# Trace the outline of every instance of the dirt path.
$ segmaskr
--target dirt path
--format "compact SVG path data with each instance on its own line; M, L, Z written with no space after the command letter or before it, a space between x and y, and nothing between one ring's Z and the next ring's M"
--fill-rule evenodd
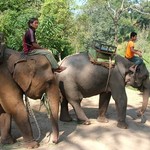
M66 123L59 121L60 135L59 143L56 145L51 144L47 141L49 141L48 131L51 129L49 123L45 110L42 108L41 112L37 111L39 107L39 101L31 101L31 105L34 110L35 114L40 126L41 130L40 147L35 150L95 150L140 150L138 149L150 150L150 104L148 107L146 114L147 121L144 125L140 123L140 119L134 120L133 119L136 115L136 110L141 106L142 98L139 92L127 89L128 100L127 117L127 122L130 128L126 129L120 129L116 127L117 121L117 116L115 107L113 99L111 101L108 110L109 123L100 123L96 120L98 112L97 105L98 107L98 96L91 97L83 100L82 105L86 114L90 119L92 124L87 126L83 125L78 125L75 120L69 123ZM22 144L22 138L17 128L13 122L12 132L13 136L19 141L17 143L9 146L0 146L0 150L26 150ZM38 133L34 121L32 121L32 125L34 130L34 136L37 137ZM73 118L75 118L74 112L70 106L70 112Z

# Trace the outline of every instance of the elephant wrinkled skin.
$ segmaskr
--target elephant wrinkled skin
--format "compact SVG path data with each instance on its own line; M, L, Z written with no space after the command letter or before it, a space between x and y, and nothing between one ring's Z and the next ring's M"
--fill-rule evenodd
M23 94L33 99L38 99L42 97L43 93L47 94L49 104L50 104L51 113L52 129L51 142L57 143L59 134L58 127L58 121L59 101L60 97L59 88L57 84L55 75L52 71L51 66L49 62L46 57L41 55L27 56L27 60L26 58L19 60L20 56L20 53L10 49L5 49L3 60L3 62L0 66L0 121L1 143L5 144L14 143L15 141L11 135L11 119L13 118L16 123L21 131L23 137L25 142L26 146L30 148L35 148L39 146L38 142L34 140L32 131L27 112L23 102Z
M60 119L62 121L71 121L72 119L69 114L68 109L68 101L72 105L79 121L84 124L90 124L89 120L83 111L80 105L82 99L88 97L100 94L99 107L99 112L98 121L103 122L109 122L105 116L111 95L115 101L116 107L118 114L118 122L117 126L121 128L127 128L126 118L127 98L125 87L126 84L130 85L143 91L143 106L139 114L143 114L146 108L149 96L149 90L150 86L149 79L149 75L147 70L144 64L140 67L138 73L134 74L129 72L129 67L134 64L130 62L125 58L118 55L115 56L116 63L115 67L111 69L109 81L108 79L109 73L109 69L99 65L92 64L89 60L88 54L85 52L73 55L66 58L60 64L68 68L65 71L57 75L58 80L61 91L63 96L63 100L61 104L61 108ZM109 82L107 87L107 81Z

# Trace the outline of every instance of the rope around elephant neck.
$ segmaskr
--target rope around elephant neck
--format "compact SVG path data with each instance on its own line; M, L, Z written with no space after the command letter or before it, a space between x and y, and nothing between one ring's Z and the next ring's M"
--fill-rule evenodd
M25 94L25 99L27 111L28 111L30 119L32 116L34 120L37 128L38 130L38 137L36 138L37 142L40 138L41 136L41 131L38 123L33 111L30 106L29 100L27 96Z
M109 68L108 66L109 70L107 81L105 89L105 92L107 92L108 88L109 81L110 79L111 69L112 61L111 63L111 58L109 56Z

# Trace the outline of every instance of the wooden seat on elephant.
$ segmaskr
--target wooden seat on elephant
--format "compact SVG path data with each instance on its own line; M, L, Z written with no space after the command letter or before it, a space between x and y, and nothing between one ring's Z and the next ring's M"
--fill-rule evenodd
M101 65L107 68L111 68L114 67L115 63L114 57L116 53L116 47L114 46L108 45L104 43L97 41L96 41L93 46L93 48L90 48L88 51L89 57L91 62L97 65Z
M99 53L111 56L115 54L116 52L117 47L115 46L109 45L103 42L99 41L94 41L94 48L96 49L97 55Z

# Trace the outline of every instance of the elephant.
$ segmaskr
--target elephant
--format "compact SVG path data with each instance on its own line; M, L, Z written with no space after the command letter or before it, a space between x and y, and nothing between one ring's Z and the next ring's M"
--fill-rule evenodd
M127 97L125 89L126 85L129 85L142 91L143 91L143 104L141 109L138 114L139 116L143 114L147 106L149 96L150 88L149 74L147 69L144 63L140 66L139 65L138 71L134 73L129 71L129 67L134 64L122 56L115 54L115 63L114 68L109 69L101 65L94 64L89 60L89 56L87 52L82 52L80 53L69 56L62 60L61 65L62 65L68 68L63 72L57 75L57 78L60 89L63 96L63 99L61 103L60 120L63 121L71 121L72 119L68 111L68 103L70 103L75 111L78 121L86 125L90 124L89 120L82 109L80 105L83 98L94 96L99 94L99 114L97 120L100 122L108 122L106 115L107 110L111 96L114 99L118 115L118 121L117 126L124 129L128 128L126 121Z
M0 121L1 143L4 144L11 144L15 142L11 134L11 122L13 118L22 134L26 147L31 148L35 148L39 146L39 142L34 139L33 134L29 120L29 116L23 101L23 96L24 94L30 98L34 99L38 99L42 97L44 92L47 96L48 102L50 106L51 114L50 119L52 123L52 128L51 141L57 144L59 136L58 117L60 97L60 93L58 85L57 85L55 72L52 69L51 65L47 59L44 55L37 55L22 57L21 53L8 48L3 51L3 60L0 66Z

